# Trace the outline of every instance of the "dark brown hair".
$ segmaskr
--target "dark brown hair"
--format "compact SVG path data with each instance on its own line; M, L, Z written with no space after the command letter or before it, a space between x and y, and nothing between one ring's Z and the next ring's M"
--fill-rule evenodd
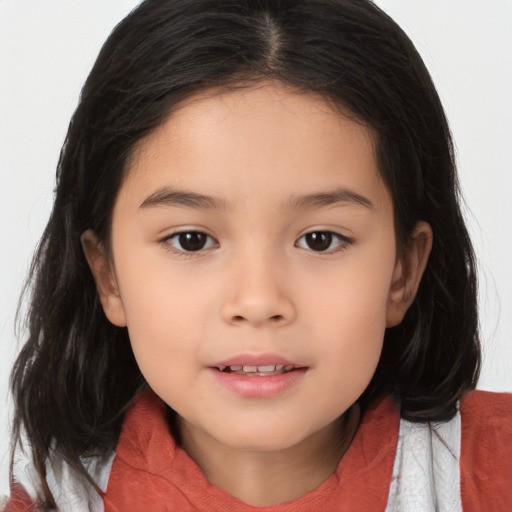
M434 245L417 297L401 325L386 331L382 356L373 380L359 401L364 408L377 394L392 393L400 404L402 417L415 421L446 420L455 414L457 400L475 385L480 363L474 255L460 211L452 141L445 115L431 78L412 43L394 21L368 0L146 0L116 27L104 46L86 82L59 160L54 208L34 258L29 279L28 338L18 358L11 378L15 404L14 441L25 430L49 508L53 501L45 480L45 462L53 452L80 470L80 456L105 453L115 448L125 408L144 382L131 351L127 330L110 325L103 313L79 238L86 229L93 229L104 243L108 243L111 214L127 161L136 142L160 125L176 105L196 92L213 87L229 87L242 82L270 79L319 94L342 107L376 131L379 170L393 197L398 240L405 244L417 220L428 221L434 231Z

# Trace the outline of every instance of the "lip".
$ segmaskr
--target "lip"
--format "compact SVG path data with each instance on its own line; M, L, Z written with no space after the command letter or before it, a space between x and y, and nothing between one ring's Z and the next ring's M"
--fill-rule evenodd
M298 384L304 376L308 368L306 366L295 363L283 357L276 354L266 353L268 354L241 354L219 362L209 366L209 370L212 374L217 383L230 392L244 398L257 398L261 399L274 397L284 393ZM256 376L242 375L220 371L218 367L237 366L266 366L269 365L280 365L293 367L294 369L288 372L275 375L263 376Z
M289 372L270 376L248 376L222 372L215 368L210 369L216 381L231 392L245 398L270 398L281 394L298 384L305 374L307 369L303 367Z
M268 353L258 354L251 354L247 353L234 356L228 359L209 365L209 367L215 369L215 368L231 366L259 366L276 365L291 366L295 368L302 368L305 366L293 362L277 354Z

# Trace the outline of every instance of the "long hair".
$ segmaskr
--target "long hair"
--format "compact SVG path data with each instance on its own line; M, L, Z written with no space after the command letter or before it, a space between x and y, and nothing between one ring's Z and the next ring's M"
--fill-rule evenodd
M25 431L49 508L53 500L45 479L45 461L55 453L86 475L78 457L104 453L115 448L125 409L144 382L132 353L126 329L112 326L104 315L79 239L86 229L93 229L107 248L112 211L134 144L162 124L179 102L203 89L228 87L271 79L317 94L342 107L376 132L378 169L393 198L398 243L404 245L418 220L428 221L434 231L434 245L417 296L401 325L386 331L382 355L376 373L359 402L363 408L377 395L391 392L400 404L402 417L415 421L445 420L454 415L457 401L476 383L480 363L474 254L461 214L451 135L443 109L431 79L413 44L395 22L368 0L146 0L117 26L105 44L85 84L59 160L54 208L33 260L27 287L31 294L27 317L28 337L12 372L12 387L15 403L14 441Z

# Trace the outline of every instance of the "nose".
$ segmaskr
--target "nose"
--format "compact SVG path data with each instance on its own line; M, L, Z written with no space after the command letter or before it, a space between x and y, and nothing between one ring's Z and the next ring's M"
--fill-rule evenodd
M250 325L254 327L271 326L279 327L287 325L293 322L296 316L296 309L287 280L287 273L283 263L277 258L262 254L253 254L248 257L238 257L238 263L233 263L227 295L222 306L222 318L231 325Z

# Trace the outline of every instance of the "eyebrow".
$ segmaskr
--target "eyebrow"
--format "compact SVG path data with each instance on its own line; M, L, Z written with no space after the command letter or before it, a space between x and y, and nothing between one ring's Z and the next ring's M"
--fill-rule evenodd
M225 210L229 209L229 205L225 200L205 195L173 188L169 187L162 187L148 197L141 203L140 208L146 208L164 206L178 206L198 209L209 210L214 209L221 210Z
M372 210L376 209L375 208L374 204L366 197L354 191L344 188L337 188L331 191L322 192L297 196L293 196L288 202L287 206L291 209L305 209L326 207L335 205L339 203L354 203Z
M145 199L140 206L141 209L165 206L178 206L206 210L230 210L231 208L228 202L223 199L187 191L177 189L170 187L162 187ZM293 196L286 202L286 206L290 209L308 209L326 207L335 205L339 203L353 203L374 210L375 208L372 202L366 197L360 194L345 188L337 188L332 191L328 191L302 195Z

